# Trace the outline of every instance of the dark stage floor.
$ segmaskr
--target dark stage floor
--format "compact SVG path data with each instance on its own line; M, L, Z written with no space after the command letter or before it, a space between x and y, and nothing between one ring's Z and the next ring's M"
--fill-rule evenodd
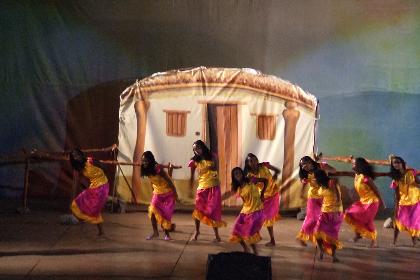
M175 213L174 221L177 225L177 231L172 234L174 241L155 240L146 242L145 238L151 233L151 226L146 212L136 212L125 214L105 214L105 237L100 238L96 237L96 227L88 224L71 226L59 224L59 216L63 213L54 208L50 210L42 209L33 209L29 215L20 215L6 209L0 213L0 279L205 279L208 253L239 251L241 246L227 242L235 215L229 213L223 217L228 223L228 227L220 230L223 242L216 244L211 242L213 235L211 228L202 225L202 233L198 242L188 242L193 230L193 222L190 214L184 211ZM373 249L368 248L369 242L364 240L356 244L346 241L353 236L348 225L343 224L340 235L345 248L337 253L341 263L333 263L327 255L322 262L314 257L315 250L314 246L302 247L295 241L295 236L302 223L293 218L283 218L274 228L278 245L274 248L268 248L263 245L267 240L268 234L266 230L262 231L263 241L258 244L260 255L272 257L272 279L418 279L420 272L420 243L416 248L412 248L410 238L404 233L400 234L399 246L395 248L391 246L393 231L382 227L383 220L377 220L378 238L379 248Z

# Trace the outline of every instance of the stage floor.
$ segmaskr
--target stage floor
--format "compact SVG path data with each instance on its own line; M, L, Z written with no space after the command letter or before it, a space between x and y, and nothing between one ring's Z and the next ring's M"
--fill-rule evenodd
M105 237L97 238L95 226L87 224L70 226L59 224L60 211L33 210L27 216L6 212L0 213L0 279L205 279L208 254L241 250L240 245L227 242L235 215L229 214L223 217L228 223L228 227L220 230L223 243L212 243L213 235L212 229L203 225L199 241L193 242L188 241L194 230L190 212L175 213L173 221L177 224L176 232L172 233L173 241L155 240L146 242L145 238L152 232L150 222L145 212L139 212L123 214L105 214ZM343 224L340 235L345 247L337 253L340 263L332 263L328 255L321 262L315 255L315 246L301 247L295 240L295 236L300 228L302 222L292 218L284 218L274 226L277 247L271 248L263 246L269 236L266 229L262 230L263 239L258 246L260 255L272 257L272 279L418 279L420 272L420 244L415 248L411 247L411 241L406 233L400 234L399 246L395 248L391 246L393 230L382 228L383 220L376 221L379 248L373 249L368 248L369 241L363 240L356 244L346 241L353 236L348 224Z

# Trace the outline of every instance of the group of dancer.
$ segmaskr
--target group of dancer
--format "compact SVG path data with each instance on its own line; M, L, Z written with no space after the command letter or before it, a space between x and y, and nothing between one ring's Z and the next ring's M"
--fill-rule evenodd
M275 246L273 224L279 220L280 190L277 178L281 170L267 162L260 162L254 154L248 154L245 161L244 168L236 167L231 170L231 190L222 194L218 174L218 163L216 155L212 153L202 140L198 140L192 145L193 155L188 165L191 169L190 185L193 189L196 173L198 174L195 201L195 208L192 215L196 227L190 241L195 241L199 239L201 222L213 228L215 237L213 242L220 242L219 227L225 227L226 223L222 219L222 201L235 195L243 200L242 208L233 226L230 241L239 243L245 252L258 253L256 245L261 239L260 231L263 226L267 228L270 238L266 246ZM377 246L374 219L380 205L385 206L378 190L374 183L375 175L373 168L364 158L356 158L352 160L352 172L339 172L326 163L320 163L305 155L299 162L299 175L305 190L307 186L307 199L306 216L297 238L301 245L306 246L308 241L312 241L320 249L319 258L323 259L324 252L332 256L334 262L338 261L335 250L343 248L337 236L343 219L353 228L355 235L352 240L356 242L362 238L370 239L372 248ZM414 246L420 235L420 206L419 173L412 169L407 168L403 158L392 156L389 176L393 179L391 187L395 190L396 206L394 224L394 245L400 231L406 231L410 234ZM176 226L171 222L178 196L174 183L162 165L158 164L152 152L146 150L141 157L141 176L148 178L154 190L148 212L154 232L145 239L152 240L159 237L158 225L162 228L165 240L172 240L170 233ZM73 150L70 155L70 161L75 170L90 180L90 186L76 197L71 206L72 214L81 221L98 225L98 236L103 234L101 211L107 199L109 188L108 181L102 169L96 165L94 160L85 156L80 150ZM343 213L343 207L340 188L336 176L354 175L354 187L361 200L354 203Z
M339 261L334 252L343 247L338 239L339 230L343 219L349 224L354 231L355 235L351 241L356 242L362 238L370 239L370 247L377 247L377 232L374 224L374 220L380 206L386 207L374 182L375 176L372 166L363 158L352 158L352 172L338 172L332 167L325 163L319 163L306 155L301 159L299 175L302 181L303 186L308 186L308 195L305 219L297 238L304 247L309 240L315 242L320 250L320 260L325 252L331 255L334 262ZM391 156L390 172L386 174L392 178L391 186L395 191L394 230L394 237L393 244L396 244L399 231L407 231L411 238L414 247L420 235L420 187L419 173L413 169L407 168L404 160L397 156ZM333 176L349 176L354 176L354 188L360 198L343 212L343 208L340 190L337 179Z

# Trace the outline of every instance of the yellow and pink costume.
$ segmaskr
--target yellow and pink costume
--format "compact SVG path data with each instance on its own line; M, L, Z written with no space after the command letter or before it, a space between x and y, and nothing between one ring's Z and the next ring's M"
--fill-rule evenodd
M341 249L342 247L341 243L338 240L338 236L339 230L343 220L343 208L341 198L341 194L338 186L335 186L335 182L331 179L329 188L320 188L319 193L322 198L322 202L321 213L314 229L313 241L316 242L316 240L322 240L323 246L325 250L328 254L332 255L332 249L334 245L336 249ZM338 199L336 193L335 188L338 193Z
M267 180L267 186L266 190L264 194L264 212L265 220L263 226L268 227L272 227L276 221L280 220L279 209L280 203L279 186L275 181L268 167L269 163L265 162L260 164L257 172L248 171L247 177L252 178L263 178ZM257 185L260 191L263 189L264 185L261 181Z
M393 180L391 187L394 189L398 189L400 199L398 205L397 211L395 217L395 224L396 228L400 231L406 231L413 237L420 237L420 192L419 185L415 179L416 174L414 170L408 169L401 179L397 180Z
M319 193L320 187L317 183L313 173L309 173L307 179L302 180L302 185L309 185L308 192L306 214L305 219L302 225L301 229L296 238L303 241L314 240L313 238L314 234L314 230L318 220L321 213L322 201L323 199L321 194Z
M158 163L155 168L156 175L148 176L152 185L153 189L153 194L152 198L151 203L148 209L148 214L150 218L154 215L158 223L162 228L166 230L170 230L172 226L171 220L175 207L175 197L173 191L164 177L160 173L162 168Z
M248 183L238 189L237 195L241 197L243 201L242 209L234 224L230 241L233 242L240 242L242 241L248 244L254 244L260 241L261 239L259 232L264 222L264 207L260 197L260 192L258 188L254 183Z
M90 183L89 187L78 195L73 201L71 205L71 209L73 214L80 220L93 224L99 224L103 222L101 212L107 200L109 191L109 187L108 180L101 168L97 167L92 164L92 159L89 157L82 172L83 175L89 179Z
M359 234L363 237L372 240L376 240L377 232L374 223L374 219L377 213L379 206L379 198L368 184L368 177L362 174L356 174L354 180L354 187L360 198L360 200L352 204L345 212L344 218L347 223L353 228L355 232Z
M209 226L214 227L223 227L227 225L221 218L221 207L222 209L220 183L217 171L213 170L215 165L213 161L209 160L202 160L198 162L191 160L188 166L196 168L198 173L198 184L195 201L195 209L192 214L192 217Z

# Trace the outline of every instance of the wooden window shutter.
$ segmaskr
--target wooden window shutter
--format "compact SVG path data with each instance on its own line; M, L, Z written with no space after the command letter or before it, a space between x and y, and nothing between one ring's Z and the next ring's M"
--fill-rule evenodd
M166 114L166 136L182 137L186 135L186 130L187 122L186 124L187 118L187 114L191 111L183 111L167 110L163 110Z
M276 132L276 115L258 115L257 118L257 135L259 139L264 140L272 140L275 138Z

